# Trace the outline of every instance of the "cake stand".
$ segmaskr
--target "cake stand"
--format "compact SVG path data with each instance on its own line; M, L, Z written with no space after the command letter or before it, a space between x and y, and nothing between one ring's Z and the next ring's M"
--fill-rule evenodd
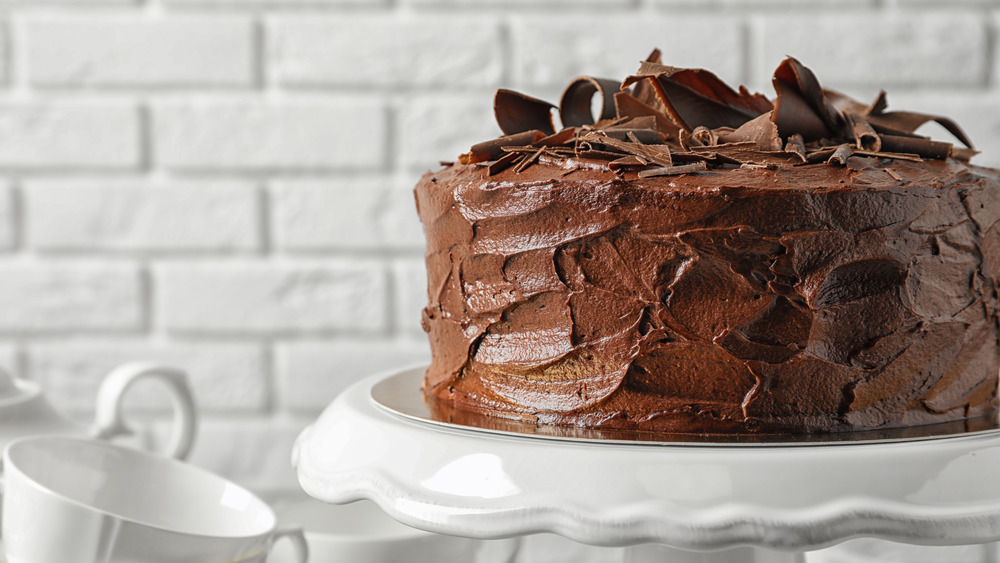
M804 552L863 536L922 545L974 544L1000 540L1000 435L995 426L948 436L861 436L841 442L769 444L765 442L727 443L656 442L619 436L525 434L509 428L485 429L435 422L422 405L419 389L422 367L368 377L348 388L297 439L292 458L302 487L312 497L335 504L370 498L395 519L429 531L487 539L551 532L582 543L601 546L629 546L629 561L790 563L804 561Z

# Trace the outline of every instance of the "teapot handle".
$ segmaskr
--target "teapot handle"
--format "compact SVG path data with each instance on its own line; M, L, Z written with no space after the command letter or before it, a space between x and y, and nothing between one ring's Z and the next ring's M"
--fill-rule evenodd
M95 420L91 430L92 437L99 439L110 439L116 436L130 434L131 431L125 423L122 411L123 398L128 389L139 379L155 379L166 385L173 402L175 413L172 438L165 455L178 459L186 459L193 445L198 423L197 412L186 374L180 369L156 364L136 362L122 365L112 371L104 378L98 391Z

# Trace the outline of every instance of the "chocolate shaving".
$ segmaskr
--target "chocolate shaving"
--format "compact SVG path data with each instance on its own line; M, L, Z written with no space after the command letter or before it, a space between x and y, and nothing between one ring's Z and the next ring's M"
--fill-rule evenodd
M635 119L643 117L651 116L655 119L656 129L671 139L678 139L681 129L672 121L667 117L665 107L662 112L647 104L626 92L617 92L614 97L617 112L619 116ZM661 102L660 106L663 107Z
M701 84L700 79L689 78L697 72L685 69L670 75L659 75L654 77L654 83L671 119L685 131L692 131L697 127L713 128L726 126L736 128L760 114L756 110L740 105L731 105L717 98L705 94L706 89L713 93L711 86L697 90L687 83ZM677 80L678 77L687 79L682 82ZM711 73L705 73L712 77L721 84Z
M547 136L532 143L532 144L544 146L555 146L562 145L570 141L575 135L577 130L573 127L568 127L557 133Z
M960 127L949 118L904 111L887 112L886 94L882 90L869 106L836 91L824 89L813 73L793 57L786 58L775 71L772 80L777 96L774 103L741 87L735 91L710 71L664 66L656 49L635 74L620 85L610 80L581 76L566 87L558 108L564 126L557 133L552 119L553 104L507 90L498 90L494 103L497 120L506 136L475 145L458 159L463 165L490 162L486 171L493 175L513 165L517 173L537 162L561 166L568 173L581 168L598 168L621 173L638 168L640 177L679 174L716 167L771 168L823 163L846 166L851 156L914 161L951 158L966 161L977 153ZM967 147L958 147L917 134L915 130L931 120L940 124ZM590 114L595 93L601 96L599 116Z
M861 150L855 150L852 152L856 155L891 159L898 160L920 162L924 159L919 155L910 153L901 153L881 151L877 152Z
M697 172L707 170L707 164L703 161L688 164L659 167L645 170L639 172L638 176L643 178L648 177L671 175L676 175Z
M616 171L636 167L641 167L649 165L649 161L633 155L629 155L613 161L608 164L609 168Z
M918 155L924 158L935 159L943 159L947 158L952 148L950 143L939 142L921 138L905 137L884 134L881 136L882 142L882 147L887 151L892 152L909 153Z
M537 130L546 135L551 135L556 132L552 120L551 110L556 106L547 102L512 91L503 89L498 89L494 99L494 111L497 122L501 130L507 135L511 135L531 130Z
M585 140L605 145L631 155L638 156L645 159L663 166L669 166L673 165L670 153L638 143L621 141L605 135L604 132L594 132L586 135L583 140Z
M660 144L665 140L665 136L661 133L652 129L627 129L610 128L602 130L608 137L623 141L628 140L634 143L643 144Z
M745 142L741 143L734 143L705 147L695 147L691 149L692 152L705 154L720 157L734 163L747 164L766 167L775 166L788 166L801 159L797 154L779 151L761 151L755 142Z
M611 119L617 116L614 98L614 94L620 89L619 83L613 80L596 78L584 76L577 78L568 85L562 95L559 106L560 119L565 127L576 127L594 124L595 120L591 110L592 100L595 93L599 93L601 97L601 113L596 120Z
M971 148L956 147L952 147L951 152L951 156L957 160L964 161L968 161L980 152L976 150Z
M469 153L464 154L459 157L459 163L466 164L490 161L501 157L504 153L504 147L521 146L533 144L544 139L544 135L539 130L532 130L506 136L476 144L472 146Z
M890 176L897 181L902 181L902 177L896 172L890 168L884 168L883 170Z
M828 137L837 129L838 121L830 104L827 100L823 90L814 74L796 59L788 56L775 71L772 81L777 93L777 98L774 108L773 118L783 137L796 132L801 133L806 140Z
M844 144L837 147L829 157L826 162L829 164L843 166L847 165L847 161L853 152L851 146L847 144Z
M782 142L776 126L770 119L770 113L760 115L754 119L747 122L732 132L719 135L719 140L725 143L751 141L762 151L777 151L782 149Z
M897 111L868 116L873 126L880 126L899 131L913 133L921 126L931 121L937 122L953 135L967 147L973 148L972 144L962 129L952 120L945 117L929 115L920 113Z
M796 133L788 137L784 148L785 152L797 154L802 162L807 162L805 145L803 138L800 134Z
M513 171L517 174L519 174L528 167L542 154L546 151L546 147L539 147L536 151L532 153L528 156L524 158L515 166Z
M866 116L871 115L877 115L883 113L887 107L887 96L885 90L880 90L880 91L876 98L868 108L865 113Z
M865 118L861 115L850 111L847 111L842 114L851 130L855 140L856 148L877 152L881 150L882 146L882 140Z
M522 156L515 153L510 153L493 162L486 167L487 175L492 176L508 168Z
M631 91L632 95L637 101L656 112L656 114L666 116L667 112L665 106L659 97L651 81L647 80L641 80L635 83ZM662 64L661 51L655 48L645 60L645 62L657 64ZM676 129L676 125L671 122L671 126ZM628 85L623 84L622 89ZM620 111L618 115L624 115Z
M624 121L616 125L607 128L608 130L629 129L645 129L659 131L656 118L652 115L641 116L628 118Z

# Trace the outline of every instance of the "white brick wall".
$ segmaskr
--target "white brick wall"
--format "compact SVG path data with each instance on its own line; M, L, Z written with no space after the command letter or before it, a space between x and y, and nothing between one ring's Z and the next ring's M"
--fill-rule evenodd
M107 251L119 250L196 252L257 250L260 245L260 197L252 182L210 179L152 182L142 179L107 178L98 180L86 179L26 180L23 184L23 211L26 218L25 245L29 248L44 250Z
M508 86L554 101L565 83L579 73L622 78L656 45L671 65L705 65L726 79L770 93L769 73L785 54L795 55L816 70L824 85L868 99L885 86L891 107L954 115L983 152L975 162L1000 167L1000 0L140 0L0 0L0 367L41 382L56 405L84 421L90 416L101 376L118 363L138 358L175 364L189 370L205 422L193 460L259 490L295 487L287 456L294 437L343 388L364 375L428 357L419 314L426 300L421 228L415 216L411 189L420 174L498 132L491 114L493 89ZM996 548L917 548L861 539L810 556L819 563L871 563L877 561L988 561ZM620 561L623 554L539 536L529 542L524 561ZM150 442L162 441L166 432L163 395L152 384L137 388L128 408Z
M58 16L28 18L22 22L21 35L24 39L27 79L35 86L74 87L96 86L107 87L138 86L153 87L189 86L207 88L215 86L250 86L255 79L255 49L252 22L246 18L176 17L152 19L140 16Z

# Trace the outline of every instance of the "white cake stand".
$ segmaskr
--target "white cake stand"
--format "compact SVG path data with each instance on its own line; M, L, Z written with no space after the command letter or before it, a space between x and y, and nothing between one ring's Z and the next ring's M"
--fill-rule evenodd
M519 435L431 422L419 413L421 368L371 376L347 389L298 439L292 456L302 488L315 498L335 504L370 498L396 520L430 531L486 539L552 532L589 545L631 546L630 561L648 561L789 563L804 560L802 553L861 536L925 545L975 544L1000 540L1000 433L992 430L946 437L823 444L766 445L670 444Z

